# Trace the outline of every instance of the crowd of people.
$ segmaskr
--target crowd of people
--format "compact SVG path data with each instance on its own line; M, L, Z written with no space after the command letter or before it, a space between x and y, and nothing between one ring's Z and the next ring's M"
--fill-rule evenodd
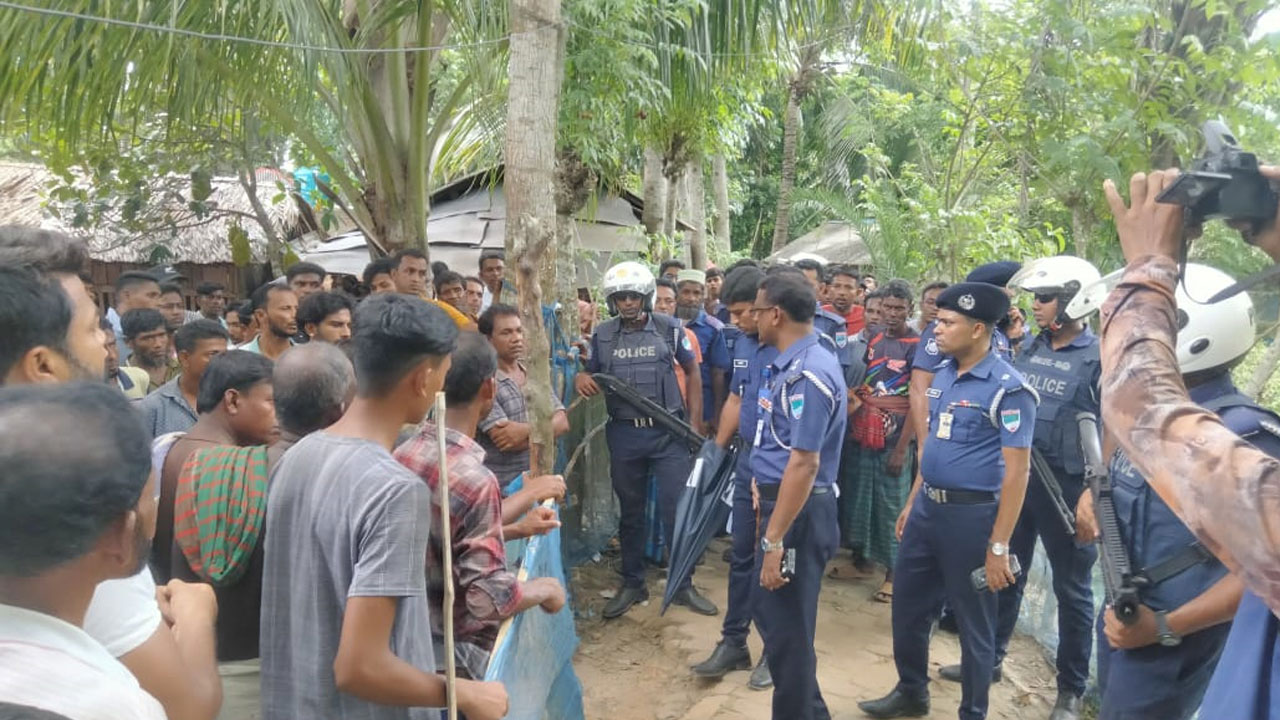
M602 614L613 621L649 597L645 514L652 482L668 548L695 457L670 428L673 417L734 456L729 586L719 641L692 673L711 680L750 669L749 686L772 691L773 718L829 719L817 679L814 643L823 581L877 580L868 601L891 604L896 687L858 706L870 718L915 717L930 713L928 655L934 629L958 633L963 661L938 674L962 685L959 718L985 718L991 682L999 682L1037 543L1045 550L1057 604L1057 696L1049 720L1078 719L1096 647L1101 718L1276 717L1273 559L1246 530L1274 538L1274 496L1213 491L1180 471L1255 467L1250 487L1267 487L1280 454L1280 419L1232 386L1230 371L1254 345L1253 307L1246 293L1207 303L1236 281L1216 269L1189 263L1172 283L1175 218L1151 201L1166 175L1134 183L1131 208L1108 187L1129 266L1117 294L1087 260L1066 256L982 264L959 283L878 281L870 271L806 257L768 266L745 259L726 268L620 262L603 276L604 321L589 300L580 301L578 396L605 395L611 483L618 500L621 577ZM261 657L262 717L435 718L447 701L445 617L452 617L457 708L469 720L506 716L507 689L484 678L502 622L522 612L561 612L567 592L555 578L519 579L503 541L552 532L564 478L531 475L524 318L513 306L502 253L481 254L478 277L465 277L411 249L373 263L339 290L323 266L301 261L236 304L220 284L195 288L197 311L186 309L182 277L171 265L120 274L106 314L96 305L83 242L54 232L0 226L0 532L0 708L43 711L20 717L213 719L223 701L217 662ZM1112 583L1100 613L1091 588L1099 541L1126 554L1132 605L1121 605ZM706 616L722 610L688 578L671 589L675 604ZM552 431L569 432L566 408L554 397ZM766 649L753 663L746 640L754 624ZM1177 456L1163 436L1176 430L1193 457ZM1214 441L1243 465L1215 466ZM628 386L643 402L609 391L608 379ZM439 484L447 465L449 507L440 506ZM1258 243L1280 253L1280 233ZM448 411L430 415L442 390ZM1089 324L1101 309L1101 338ZM1135 305L1157 320L1137 321Z

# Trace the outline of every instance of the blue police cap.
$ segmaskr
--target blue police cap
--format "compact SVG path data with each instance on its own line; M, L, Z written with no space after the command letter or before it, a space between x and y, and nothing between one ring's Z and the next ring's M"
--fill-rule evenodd
M1010 301L1003 288L988 283L974 282L965 282L950 286L939 294L936 301L938 309L948 309L975 319L991 326L1007 315L1010 305Z
M965 282L985 283L1002 287L1006 286L1009 281L1021 268L1021 264L1014 261L1000 261L984 264L974 269L966 277Z

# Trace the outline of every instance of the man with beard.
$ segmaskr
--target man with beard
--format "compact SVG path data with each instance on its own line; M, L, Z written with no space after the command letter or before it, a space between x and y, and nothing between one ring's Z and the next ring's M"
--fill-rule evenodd
M154 439L171 432L184 432L198 421L196 409L200 384L205 370L214 357L228 351L228 332L212 321L202 319L185 325L176 332L174 342L178 352L177 360L181 371L179 375L146 397L138 406L144 417L144 424Z
M170 340L165 319L160 311L148 308L128 310L121 318L121 324L126 343L131 353L125 364L131 367L137 367L145 370L150 380L147 390L148 395L178 375L180 371L176 359L171 359L169 354Z
M697 270L680 270L677 277L677 300L676 315L694 335L698 343L703 360L700 367L701 371L703 396L703 421L714 429L719 417L719 410L723 407L727 393L727 375L733 366L725 341L723 324L704 310L705 274Z
M0 701L38 708L75 720L103 717L106 711L118 717L163 720L166 716L161 704L141 687L127 669L81 628L96 587L105 580L128 578L146 565L148 537L156 516L146 436L126 400L102 383L77 383L58 387L22 387L0 390L0 461L7 470L0 476ZM78 439L73 443L50 443L49 436Z
M120 367L114 327L103 317L99 326L105 336L104 348L107 354L106 358L105 377L108 384L118 387L127 399L134 400L142 400L146 395L146 390L149 384L149 378L144 370L139 368L125 367Z
M254 291L251 299L255 319L260 329L259 333L249 342L239 349L263 355L274 361L293 345L293 338L299 328L296 316L298 303L296 293L288 287L268 282Z
M343 346L351 340L354 304L348 296L339 292L322 292L312 294L303 300L297 312L297 322L311 341L320 341Z
M217 644L219 661L242 660L257 657L263 555L261 538L266 507L267 473L267 445L275 438L276 424L272 379L273 363L264 357L243 351L231 351L214 359L202 378L198 403L199 420L188 432L161 437L153 445L152 455L161 488L152 563L161 579L172 577L191 582L207 582L214 585L218 603Z
M15 226L0 228L0 335L7 339L0 347L0 376L7 385L60 383L78 379L99 382L105 365L104 336L98 328L97 310L77 274L89 262L85 243L61 234ZM213 720L221 703L221 685L213 649L213 619L217 608L212 592L205 586L174 582L158 590L172 613L163 619L157 601L157 589L149 570L144 568L131 577L105 581L97 587L83 620L84 631L127 667L146 691L161 701L170 720ZM37 424L43 437L48 438L49 425Z
M579 394L588 397L601 393L591 374L599 372L614 375L677 417L687 418L696 430L702 431L702 387L691 344L676 319L649 310L656 283L649 268L637 262L623 262L607 270L602 287L611 312L617 316L597 326L585 370L577 375L574 383ZM676 505L693 463L688 448L642 411L610 395L606 399L610 418L605 434L610 449L612 483L620 505L619 537L622 550L622 586L601 612L606 619L615 619L649 597L645 581L644 546L645 509L649 476L657 477L659 501L669 548L674 528ZM689 584L677 589L675 604L688 606L696 612L710 616L718 612L714 604L702 596ZM679 363L688 387L687 403L681 400L674 364Z

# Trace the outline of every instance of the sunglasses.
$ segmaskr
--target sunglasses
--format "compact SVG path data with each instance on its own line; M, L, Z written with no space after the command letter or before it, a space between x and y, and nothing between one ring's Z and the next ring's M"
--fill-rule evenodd
M1035 301L1040 304L1047 304L1056 301L1059 296L1055 293L1034 293Z

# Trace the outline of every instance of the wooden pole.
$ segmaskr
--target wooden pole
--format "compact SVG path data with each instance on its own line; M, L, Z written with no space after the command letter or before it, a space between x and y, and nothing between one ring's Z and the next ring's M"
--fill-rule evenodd
M451 515L445 419L446 415L445 392L441 391L436 394L434 414L437 430L438 449L440 461L439 472L439 497L444 585L443 620L445 647L448 720L457 720L458 715L456 691L456 665L453 611L455 596L452 569Z

